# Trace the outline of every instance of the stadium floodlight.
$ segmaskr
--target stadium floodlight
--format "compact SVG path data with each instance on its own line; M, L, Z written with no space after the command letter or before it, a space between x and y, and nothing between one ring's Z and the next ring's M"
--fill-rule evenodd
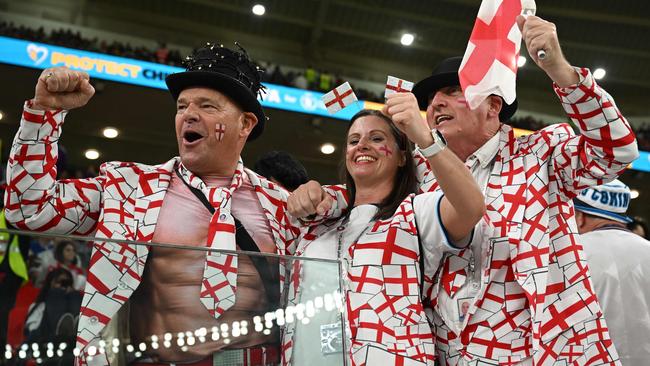
M593 77L597 80L603 79L604 78L606 74L606 70L602 68L597 68L593 73Z
M98 151L94 149L89 149L85 151L85 157L90 160L94 160L98 159L100 155Z
M410 46L413 43L414 39L414 35L409 33L404 33L403 35L402 33L401 39L400 41L402 45L406 46Z
M254 14L258 16L261 16L265 14L265 6L260 4L255 4L252 8L253 15Z
M523 67L526 63L527 61L526 57L520 55L518 58L517 63L517 64L519 68Z
M2 120L4 116L2 112L0 112L0 120Z
M331 154L335 151L335 147L333 144L329 143L322 144L320 149L322 153L327 155Z
M110 139L115 138L119 135L119 131L116 129L112 127L105 127L102 132L104 137L108 138Z

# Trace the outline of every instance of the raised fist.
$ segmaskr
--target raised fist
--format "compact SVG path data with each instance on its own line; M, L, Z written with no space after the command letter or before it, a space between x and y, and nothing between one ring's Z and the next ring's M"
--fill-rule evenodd
M321 184L313 180L312 180L300 186L290 194L287 203L287 211L295 218L305 218L314 214L322 215L326 212L331 209L333 202L333 198L323 190Z
M66 67L47 68L41 73L36 86L33 108L39 110L49 110L62 109L69 110L83 106L87 103L94 94L95 90L89 82L89 75L85 72L71 70Z

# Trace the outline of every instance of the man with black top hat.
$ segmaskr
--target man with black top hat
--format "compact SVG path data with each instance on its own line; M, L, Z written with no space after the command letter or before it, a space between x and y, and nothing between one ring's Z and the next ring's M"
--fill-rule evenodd
M286 191L243 167L240 155L245 143L261 135L266 118L257 97L261 88L261 73L242 48L235 51L209 43L187 59L185 72L170 75L166 81L177 107L175 126L180 156L155 166L134 163L112 162L103 164L98 178L56 181L57 143L67 111L85 105L94 93L87 74L65 68L43 70L37 84L34 99L26 102L20 128L14 141L9 160L6 217L20 229L67 234L91 235L101 238L177 244L223 250L245 250L285 254L299 232L285 214L282 202L286 201ZM126 353L128 363L143 365L155 365L179 363L190 365L265 365L279 362L277 330L268 334L254 331L253 318L277 308L280 286L278 263L210 252L104 242L100 240L94 244L78 330L79 364L106 365L112 345L101 342L102 330L128 300L130 307L130 340L142 354ZM234 323L249 330L237 332L230 328ZM138 349L141 342L146 350Z
M434 191L440 189L425 158L435 146L436 136L445 138L448 147L466 163L486 197L487 214L475 229L472 241L467 249L445 256L430 291L427 295L436 337L438 360L441 365L526 365L606 363L618 360L592 287L577 233L571 199L584 188L615 179L638 155L635 136L610 95L598 85L588 69L572 67L562 54L554 24L534 16L517 20L531 57L553 82L555 91L568 115L581 130L581 136L575 136L569 124L557 124L518 138L507 122L516 110L517 104L507 105L501 97L492 95L471 111L461 89L458 74L462 57L445 59L429 77L416 84L411 93L395 93L389 96L383 111L396 122L427 123L432 130L432 145L417 147L421 191ZM320 213L325 209L345 207L345 200L334 201L312 181L292 193L288 203L291 212L299 216ZM538 59L537 53L542 48L546 53L545 59ZM426 121L421 117L420 110L426 110Z
M623 365L647 365L650 355L650 242L628 230L626 225L633 221L626 215L631 199L630 188L618 179L608 183L583 190L574 199L577 226L589 266L595 291L601 305L613 340Z

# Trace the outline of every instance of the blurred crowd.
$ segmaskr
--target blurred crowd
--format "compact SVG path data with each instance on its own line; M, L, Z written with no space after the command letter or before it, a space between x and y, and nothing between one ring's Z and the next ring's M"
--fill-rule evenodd
M51 342L58 344L65 343L69 346L74 346L77 324L90 255L90 246L86 243L72 240L39 236L25 236L0 233L0 259L0 299L0 344L9 344L15 347L22 343L45 345ZM0 213L1 227L6 225L4 214Z
M107 54L175 66L180 66L182 61L181 53L176 50L169 50L164 43L161 43L157 49L151 49L140 46L133 46L129 43L100 41L97 37L91 39L82 37L79 31L74 32L69 29L64 29L54 30L48 33L41 27L37 29L28 28L21 25L17 26L10 22L0 22L0 35L9 37L50 44L65 47Z
M33 29L2 21L0 25L0 35L32 41L130 58L181 67L183 58L180 51L168 48L166 44L161 42L157 49L152 49L114 41L109 43L96 37L91 39L84 38L79 31L74 32L69 29L61 29L52 31L48 34L43 27ZM260 61L261 66L267 70L262 81L269 83L322 92L327 92L346 81L343 77L327 70L318 70L310 65L303 70L295 71L268 62ZM544 128L547 124L530 116L511 119L511 124L516 127L535 131ZM644 150L650 150L650 123L645 123L635 129L640 148ZM356 94L359 99L383 103L383 96L371 91L355 86L351 84ZM70 177L76 176L78 172L75 170Z
M33 29L22 26L17 26L10 22L0 22L0 35L10 37L60 46L153 62L181 67L183 58L179 50L171 49L164 43L160 42L157 50L139 46L134 47L129 43L114 42L109 43L96 37L89 39L83 37L79 31L74 32L69 29L61 29L53 31L48 34L43 27ZM263 81L265 82L315 91L326 92L341 84L345 81L339 76L331 73L326 70L316 70L310 66L299 72L282 70L281 66L261 61L260 64L267 70ZM378 94L353 85L356 94L359 99L379 102L383 102L382 97Z

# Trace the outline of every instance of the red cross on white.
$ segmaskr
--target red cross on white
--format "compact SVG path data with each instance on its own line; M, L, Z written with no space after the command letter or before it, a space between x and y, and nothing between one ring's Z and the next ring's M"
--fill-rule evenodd
M507 104L513 103L516 97L516 81L517 65L522 37L521 33L516 23L516 17L522 13L522 0L483 0L480 7L477 17L459 72L459 80L470 108L475 109L487 97L494 94L503 97Z
M215 134L216 138L218 141L222 141L225 135L225 124L218 123L215 127Z
M398 93L409 92L412 90L414 83L409 81L404 80L393 76L388 76L387 79L386 87L384 95L385 99L389 95L394 93Z
M349 83L350 82L346 82L327 93L322 96L322 99L325 106L330 114L334 114L348 106L358 100L356 96Z

